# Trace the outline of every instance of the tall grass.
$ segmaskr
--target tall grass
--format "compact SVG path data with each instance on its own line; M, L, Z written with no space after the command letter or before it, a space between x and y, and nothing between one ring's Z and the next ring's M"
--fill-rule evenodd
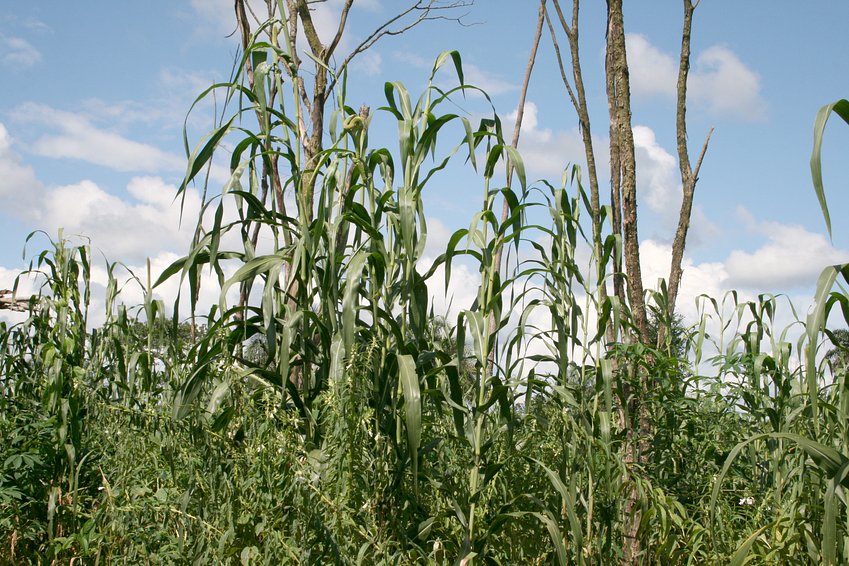
M664 286L652 293L655 327L664 326L666 342L654 349L630 338L635 331L627 305L601 292L621 249L610 235L596 253L585 234L589 205L577 167L568 167L560 185L527 182L520 154L504 143L496 114L475 125L453 111L452 101L468 91L458 53L440 55L424 93L416 99L398 82L385 85L386 106L371 113L346 107L343 76L327 133L329 143L313 170L304 171L296 117L270 89L283 89L275 46L260 39L259 30L232 79L200 96L223 90L228 104L220 124L191 153L183 191L226 146L233 178L205 202L190 251L157 279L181 278L189 284L189 298L168 298L196 313L200 286L219 282L222 300L203 317L167 319L151 275L136 281L145 291L145 304L129 309L120 302L119 264L109 265L104 325L89 329L90 259L89 248L60 238L32 261L44 284L23 324L0 324L0 463L0 563L175 563L609 563L622 560L627 494L640 494L643 563L840 563L849 559L849 525L843 488L849 485L846 368L823 361L822 332L830 310L849 301L835 282L845 268L825 272L815 312L789 329L775 327L784 304L776 297L700 299L701 319L683 322L666 314ZM474 169L483 205L431 266L423 264L427 236L426 192L452 159ZM474 301L448 320L432 309L432 289L449 286L459 261L480 276ZM627 430L641 430L628 408L641 371L651 374L655 386L645 394L652 438L632 437ZM398 147L371 147L368 128L377 119L395 122ZM315 209L308 213L300 191L305 173L316 181ZM444 91L433 79L440 68L452 69L458 86ZM274 198L269 171L282 164L283 199ZM649 446L641 467L626 457L631 442ZM506 188L500 172L506 161L518 173L518 189ZM249 57L259 78L253 90L243 85L244 66ZM509 248L507 266L495 269L495 252ZM506 222L495 213L503 198L509 204Z

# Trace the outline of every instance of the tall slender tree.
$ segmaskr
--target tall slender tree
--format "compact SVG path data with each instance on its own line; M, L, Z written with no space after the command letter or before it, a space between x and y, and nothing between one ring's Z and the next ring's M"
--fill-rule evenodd
M612 231L622 242L622 254L613 256L613 294L621 303L629 305L635 334L629 340L636 339L653 346L665 343L665 328L651 332L642 277L638 229L637 168L632 122L630 81L622 0L607 0L605 76L609 118L610 198ZM683 0L683 24L676 97L676 121L678 160L682 184L682 198L677 229L673 239L666 308L672 318L681 281L683 257L689 229L695 190L701 165L706 153L712 130L708 134L695 165L690 164L686 119L687 85L690 63L692 18L699 1ZM588 108L585 96L578 41L580 0L573 0L571 22L565 17L559 0L552 0L562 32L566 34L572 66L571 81L565 69L555 29L548 16L549 29L562 78L570 100L578 116L586 156L591 195L594 249L599 257L602 244L600 191ZM649 450L649 421L645 405L642 401L652 386L651 377L644 371L638 371L638 391L624 388L623 404L627 403L631 420L624 411L620 416L628 439L625 457L631 468L640 465ZM640 507L633 481L625 507L624 563L633 563L639 559L640 547L637 537L640 520ZM601 296L607 296L606 284L601 284ZM612 325L608 329L609 340L614 340ZM599 275L601 281L604 274L602 265Z

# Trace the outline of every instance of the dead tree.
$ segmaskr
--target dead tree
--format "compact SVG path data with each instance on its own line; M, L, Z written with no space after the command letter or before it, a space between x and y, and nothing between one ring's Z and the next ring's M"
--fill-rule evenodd
M607 14L605 76L610 124L610 195L612 231L622 239L622 257L614 257L613 292L624 304L627 298L636 332L633 337L647 343L650 339L645 296L642 281L638 230L636 161L631 116L631 98L622 6L622 0L607 0ZM676 102L677 147L682 185L682 200L677 228L673 241L666 309L671 317L674 310L682 275L682 265L698 174L711 137L709 132L695 166L691 166L687 142L686 117L687 84L690 62L690 45L692 17L699 1L684 0L684 14ZM568 40L572 64L571 83L566 73L554 27L546 13L550 32L562 77L572 104L578 116L586 155L591 194L593 225L593 244L597 254L601 244L599 186L578 48L579 0L573 0L571 22L567 21L558 0L553 1L561 28ZM651 378L643 369L638 376L639 391L626 391L624 402L628 407L632 419L622 419L628 438L625 457L631 466L641 465L649 450L650 422L643 401L653 385ZM641 519L636 491L632 484L625 507L624 563L639 561L640 548L637 531ZM663 327L658 330L657 345L665 340ZM600 282L602 296L607 294L606 283ZM613 337L613 329L608 328L608 336Z

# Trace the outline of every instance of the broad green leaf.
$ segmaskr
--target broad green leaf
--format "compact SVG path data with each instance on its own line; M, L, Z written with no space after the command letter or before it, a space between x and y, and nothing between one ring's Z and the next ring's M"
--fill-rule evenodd
M733 556L730 563L731 566L742 566L745 562L745 560L753 544L757 539L770 525L765 525L754 532L738 547Z
M404 396L405 420L409 453L411 458L415 492L418 494L418 450L420 445L422 429L421 416L421 399L419 381L414 359L410 354L397 355L400 383L401 383Z
M849 125L849 101L842 99L824 106L818 111L814 125L814 141L810 164L812 179L816 195L819 201L830 238L832 233L830 216L825 196L822 176L821 153L824 130L827 122L832 112L837 114Z
M234 115L225 123L211 132L206 139L205 143L199 143L188 159L187 171L185 177L178 190L178 194L183 194L188 185L202 168L209 162L222 139L229 131L236 116Z
M806 378L808 398L813 410L814 421L819 428L819 422L817 418L819 397L818 392L818 375L816 365L816 358L818 347L818 336L825 326L828 313L827 300L839 272L842 266L828 266L821 273L817 283L813 309L808 316L806 326L807 341L806 356Z
M357 310L359 291L362 279L363 270L366 263L367 255L361 251L356 253L349 263L345 284L345 289L342 304L342 320L344 344L346 352L350 354L353 344L356 330Z

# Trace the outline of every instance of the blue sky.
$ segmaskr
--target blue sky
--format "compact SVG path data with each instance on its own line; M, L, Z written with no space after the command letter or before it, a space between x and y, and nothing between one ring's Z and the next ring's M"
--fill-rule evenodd
M6 287L22 267L21 252L26 234L37 229L89 234L94 248L137 269L150 257L154 268L165 265L187 249L191 223L180 227L173 195L185 169L182 141L182 123L194 97L210 83L227 78L237 51L231 0L151 0L144 2L93 1L77 3L52 1L9 3L0 20L0 192L0 287ZM808 166L814 115L821 105L849 95L848 3L834 0L817 2L702 0L695 14L689 112L690 153L696 155L709 128L715 129L697 190L692 238L686 260L682 305L702 291L715 296L733 287L747 293L786 292L804 309L822 266L849 260L849 229L841 220L847 204L849 129L835 120L826 133L825 176L834 225L834 242L829 242L811 185ZM487 90L506 123L515 109L536 19L536 1L478 0L463 19L469 26L437 21L395 38L387 38L357 60L350 79L348 105L382 106L384 81L401 80L414 94L423 87L433 60L444 49L458 49L463 55L467 81ZM675 158L674 85L682 9L676 2L628 2L626 16L639 164L641 229L646 279L651 286L665 273L680 188ZM549 39L545 35L529 92L529 103L520 145L532 177L558 181L564 165L583 161L574 116L555 66ZM603 2L585 2L581 33L585 79L599 151L606 145L606 102L602 80L604 19ZM466 226L480 200L480 190L458 191L450 179L437 180L425 201L435 247L455 228ZM356 1L343 53L406 2L395 0ZM189 122L194 139L213 125L210 108L200 108ZM338 0L328 0L316 20L330 30ZM377 125L371 143L393 144L390 128ZM459 106L473 115L481 111L480 99L471 98Z

